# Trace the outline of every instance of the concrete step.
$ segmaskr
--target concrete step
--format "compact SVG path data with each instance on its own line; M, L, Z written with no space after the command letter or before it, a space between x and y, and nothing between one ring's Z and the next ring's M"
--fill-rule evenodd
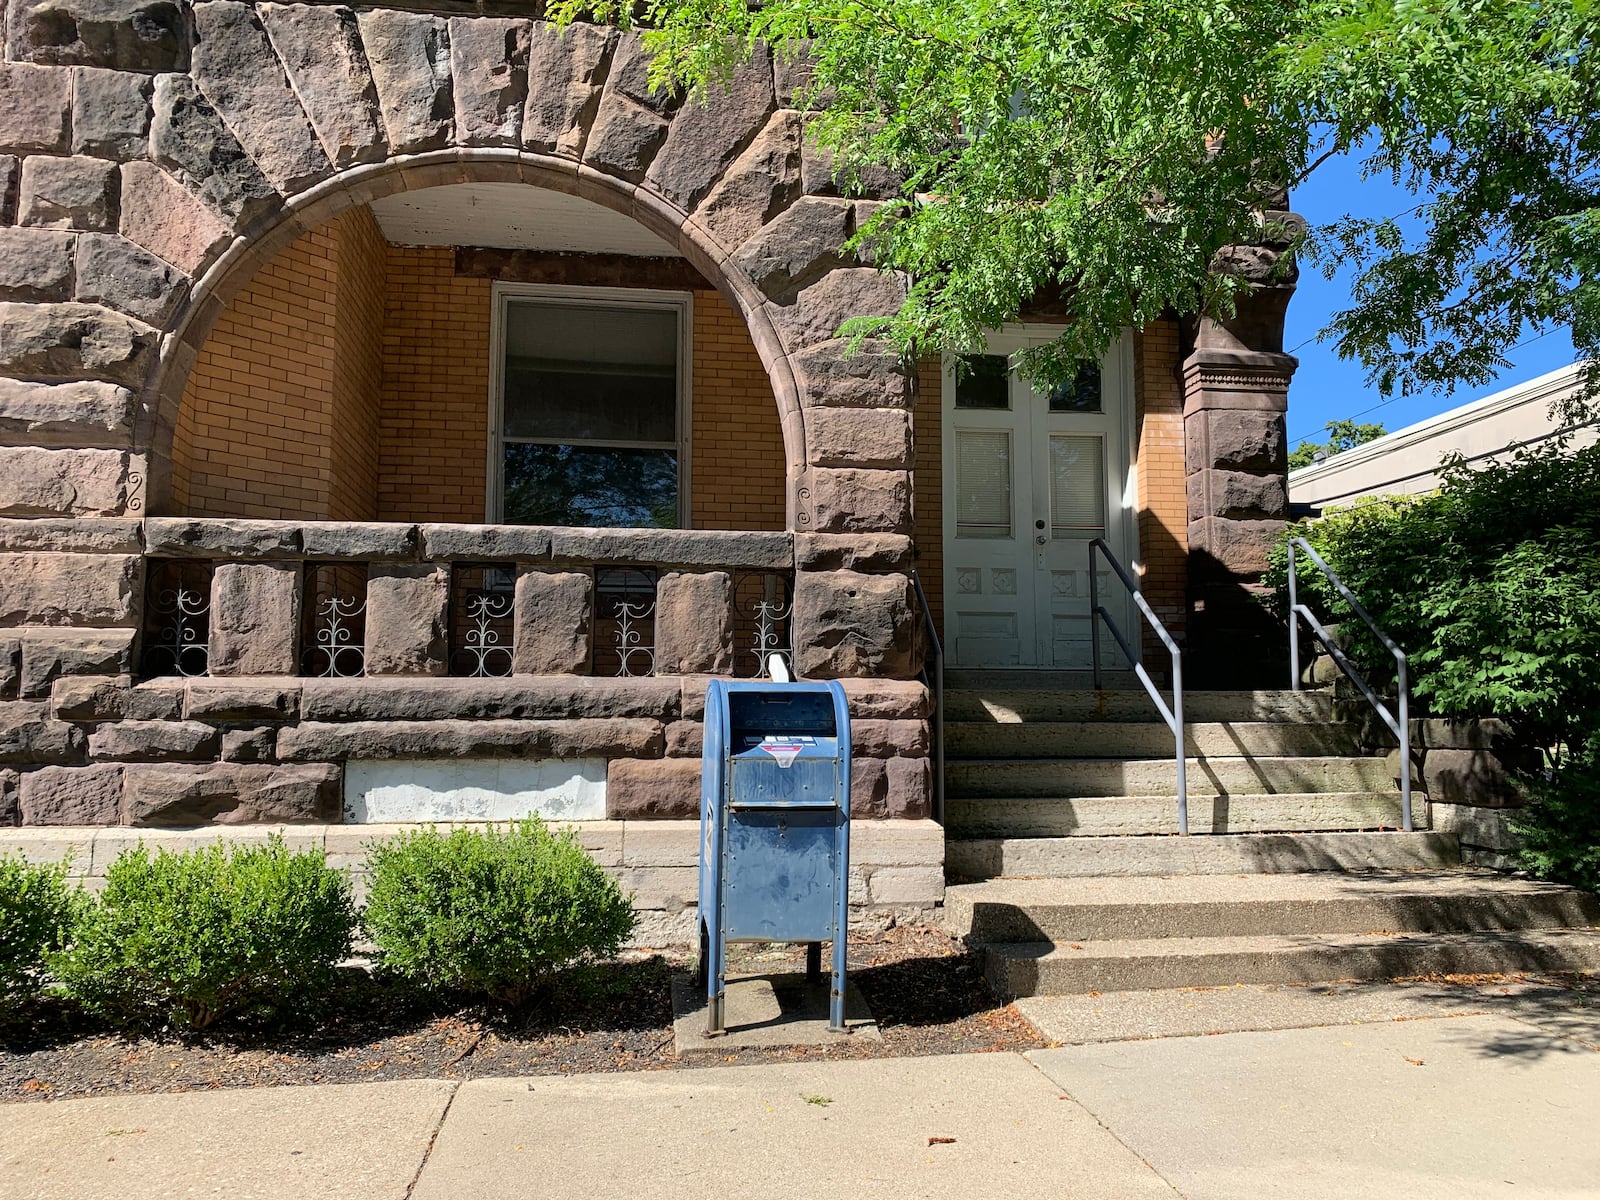
M1075 878L1079 877L1296 873L1307 872L1439 869L1460 866L1459 848L1454 834L1423 831L1413 833L1387 832L1266 833L1184 837L1077 836L976 838L953 836L946 841L946 870L952 877L970 879L1009 877Z
M1600 929L1551 929L1503 932L1294 935L1239 937L1189 937L1136 940L1010 943L990 946L986 952L985 973L998 992L1010 996L1055 995L1178 987L1216 987L1236 984L1313 983L1340 980L1372 980L1437 975L1600 970Z
M947 798L945 827L951 835L999 838L1045 838L1178 833L1176 798L1171 793L1069 797L1027 797ZM1192 794L1189 799L1189 832L1199 834L1373 830L1398 829L1402 821L1399 792L1362 791L1216 795ZM1414 824L1426 828L1428 807L1419 795L1414 801Z
M1174 753L1173 734L1163 722L997 722L963 721L945 725L945 752L947 761L969 758L1153 758ZM1288 722L1224 721L1185 723L1185 743L1189 755L1213 759L1229 757L1358 756L1361 749L1350 726L1329 722Z
M989 759L966 759L945 764L946 797L953 798L1016 797L1077 797L1176 794L1176 769L1172 759ZM1188 759L1187 780L1190 797L1277 793L1344 792L1380 792L1398 788L1385 758L1342 756Z
M1600 926L1600 900L1574 888L1465 870L1431 872L1328 873L1285 875L1130 877L1026 880L1004 879L947 888L944 914L948 932L980 942L1080 942L1136 939L1369 933L1374 931L1477 932Z
M1143 690L1070 690L1007 685L979 688L957 688L946 675L945 716L947 722L1015 723L1029 721L1062 722L1147 722L1160 719L1154 704ZM1185 693L1185 720L1191 722L1329 721L1334 718L1331 692L1260 691L1194 691Z

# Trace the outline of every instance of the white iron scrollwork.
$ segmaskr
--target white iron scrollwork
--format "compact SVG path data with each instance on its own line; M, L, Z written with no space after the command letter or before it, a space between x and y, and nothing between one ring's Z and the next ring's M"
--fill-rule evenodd
M774 655L780 657L792 676L793 668L792 649L788 643L787 630L792 606L762 599L754 604L755 630L753 636L753 649L758 662L758 678L771 678L769 664Z
M210 594L179 586L159 591L152 606L162 620L153 645L146 650L145 658L152 674L174 674L187 677L199 677L207 674L209 655L208 635Z
M365 601L355 596L326 595L318 599L314 643L307 655L309 661L307 674L319 677L355 678L364 675L364 645L355 639L354 633L357 619L364 613Z
M509 676L512 672L512 646L503 643L501 634L493 625L510 617L513 609L513 597L503 592L473 591L467 594L465 604L467 626L462 645L456 652L466 669L460 672L469 677Z
M617 649L619 660L618 676L651 676L654 668L654 645L644 643L641 627L653 619L655 604L653 597L635 601L619 600L616 607L617 617Z

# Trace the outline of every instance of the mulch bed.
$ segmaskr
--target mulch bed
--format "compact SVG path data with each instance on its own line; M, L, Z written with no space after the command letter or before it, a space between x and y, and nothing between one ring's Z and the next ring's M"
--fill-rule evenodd
M709 1065L1026 1050L1046 1044L1014 1007L996 1002L984 982L977 957L937 930L910 926L850 940L850 983L866 996L884 1040L676 1057L673 1047L670 975L690 968L687 958L660 954L640 955L564 978L546 1002L520 1017L426 993L351 970L319 1020L298 1031L236 1028L197 1039L130 1039L95 1028L63 1002L49 1005L27 1027L0 1033L0 1102L220 1088L672 1069ZM739 947L729 950L734 970L802 970L804 947Z

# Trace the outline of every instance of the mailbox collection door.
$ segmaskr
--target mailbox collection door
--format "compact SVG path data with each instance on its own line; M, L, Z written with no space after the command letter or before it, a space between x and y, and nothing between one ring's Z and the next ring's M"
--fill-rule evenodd
M730 813L726 834L724 936L729 940L810 940L830 937L835 919L835 880L838 813L836 808L777 811L766 809L737 810Z

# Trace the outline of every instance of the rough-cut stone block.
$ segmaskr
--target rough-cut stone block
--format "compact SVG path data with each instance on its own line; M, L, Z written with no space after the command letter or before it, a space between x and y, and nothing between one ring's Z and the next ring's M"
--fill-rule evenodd
M13 697L19 694L21 671L21 639L13 637L0 640L0 696Z
M448 26L445 19L431 15L380 9L358 13L359 29L379 99L380 110L391 154L408 154L443 148L451 143L454 126Z
M102 826L119 824L122 768L114 765L92 765L76 767L48 766L22 774L19 784L19 806L23 825Z
M734 256L734 260L771 299L782 299L834 268L854 265L854 258L843 249L852 232L853 205L847 200L813 197L803 197L748 239Z
M667 138L648 171L645 183L685 211L692 211L707 194L722 173L764 125L776 105L770 53L761 45L736 68L726 83L711 84L702 98L686 104L675 116Z
M317 140L307 115L293 92L252 5L231 0L207 0L193 6L196 35L190 74L264 175L278 191L289 196L330 173L332 166Z
M792 356L802 394L802 403L808 407L825 406L874 408L904 408L912 404L914 378L897 350L887 343L869 341L852 351L847 339L831 339L809 346Z
M211 721L269 721L280 722L294 720L298 714L302 688L299 682L228 681L195 679L188 686L185 710L186 717Z
M16 191L20 170L20 160L16 155L0 154L0 225L8 225L14 222Z
M474 720L493 719L522 720L641 717L671 720L680 714L680 685L677 680L648 678L592 678L564 676L494 678L451 678L422 683L396 679L305 679L302 689L302 719L332 721Z
M857 758L853 760L850 804L852 819L927 819L931 812L931 765L927 758Z
M706 672L720 674L731 673L733 660L733 576L725 571L665 574L658 579L655 619L655 670L670 674Z
M336 821L340 808L340 769L332 764L269 765L223 763L204 766L155 765L135 764L125 769L123 788L123 813L126 824L137 826L183 826L207 824L298 823Z
M66 678L57 680L50 692L52 710L60 720L88 722L130 720L137 721L174 721L182 716L185 683L180 679L157 679L134 685L127 676L112 679L94 678Z
M528 78L532 82L527 100L522 133L523 147L533 152L572 156L580 154L599 103L600 92L616 36L610 28L577 22L560 31L546 21L535 22L529 47Z
M122 165L119 231L127 238L190 276L198 275L203 264L227 245L232 236L227 226L167 172L149 163L131 162Z
M142 157L147 153L150 118L151 79L147 75L86 67L73 71L71 149L74 154L92 155L117 161Z
M799 572L796 578L793 623L796 671L802 678L877 677L908 678L916 672L916 616L910 579L903 575L869 575L857 572L842 571L825 573Z
M103 307L77 303L38 305L0 302L0 369L18 377L50 381L99 379L135 387L142 385L158 337L152 328Z
M0 571L0 625L42 625L105 626L130 624L143 576L143 558L137 555L89 554L36 552L9 554L4 571Z
M142 551L141 522L136 518L0 518L0 551L15 552L51 551L106 554L129 553L136 554Z
M665 752L668 757L699 757L702 753L703 747L704 725L699 721L684 720L671 723L665 730L666 747Z
M380 522L307 522L300 525L301 552L308 558L373 561L409 561L418 558L420 540L417 526L402 523Z
M881 200L900 198L906 181L899 174L881 166L862 167L852 172L840 172L830 150L818 145L813 132L809 128L804 141L801 167L803 188L807 195L849 195Z
M48 704L29 701L0 702L0 762L11 764L32 763L71 763L83 759L84 733L75 725L50 719Z
M19 786L19 773L13 770L0 771L0 829L8 829L20 823L20 816L18 790Z
M797 352L837 339L841 324L853 317L889 316L898 311L908 293L902 276L864 267L835 269L799 290L792 304L768 304L768 311L790 350Z
M503 18L452 18L449 25L451 69L454 87L455 133L458 144L515 146L519 143L529 85L527 68L532 21Z
M1192 521L1211 516L1233 519L1282 519L1287 517L1289 504L1285 477L1280 474L1257 474L1240 471L1205 469L1189 474L1187 479L1188 513Z
M97 760L136 761L207 760L217 757L220 741L219 729L201 722L156 720L115 722L101 725L90 734L88 743L91 756Z
M911 524L911 479L908 471L859 468L815 468L809 472L813 512L812 528L819 533L909 533Z
M14 0L9 31L12 56L34 62L104 67L129 71L152 72L186 70L188 63L187 6L167 0Z
M898 720L852 717L852 755L871 757L927 757L930 752L930 735L928 722L924 720Z
M865 467L902 469L911 466L912 444L911 416L908 411L889 409L840 408L816 408L806 411L805 424L808 463L822 467Z
M273 727L255 727L251 728L226 730L222 732L220 754L223 760L229 762L260 763L271 762L275 757L276 731Z
M0 449L0 515L15 517L52 516L96 517L121 515L127 505L127 455L113 450L80 450L17 447Z
M1204 555L1208 558L1207 573L1224 572L1240 577L1251 578L1258 577L1266 570L1269 553L1282 537L1285 524L1283 520L1234 520L1217 517L1208 517L1189 523L1187 541L1191 556Z
M1427 719L1413 722L1413 745L1430 748L1479 750L1492 750L1502 753L1516 749L1516 740L1510 724L1497 719L1486 718L1482 719Z
M278 197L266 175L245 150L210 101L186 75L160 75L154 85L151 136L152 157L157 164L164 167L230 227L243 227L277 205Z
M1521 848L1522 840L1512 827L1510 822L1518 815L1514 809L1493 808L1445 803L1434 800L1428 805L1431 828L1438 832L1455 834L1462 846L1479 848L1502 852L1513 852Z
M1287 453L1283 413L1264 410L1233 410L1223 409L1192 414L1185 419L1186 470L1191 473L1210 468L1263 473L1283 471Z
M652 564L664 567L711 568L715 567L785 570L793 563L792 536L786 532L771 532L665 529L623 530L581 528L553 528L550 555L555 562L583 564Z
M800 114L784 109L775 113L694 212L695 219L727 249L735 250L801 196L801 155L802 129Z
M642 181L651 162L668 135L668 121L648 108L612 91L608 86L601 99L599 109L583 151L583 160L595 168L633 183Z
M12 62L0 63L0 146L19 152L62 152L68 148L72 80L71 71Z
M134 629L96 630L78 630L63 628L26 628L20 631L21 651L20 693L24 696L43 696L49 694L52 683L58 678L74 675L115 675L130 672Z
M387 148L380 128L378 98L361 42L355 12L343 6L263 4L256 9L296 95L331 162L338 168L380 159Z
M900 570L911 567L913 557L912 542L908 536L895 534L800 534L795 537L795 569L816 571L847 570L879 572Z
M1527 802L1524 793L1496 754L1485 750L1440 748L1428 751L1423 762L1423 781L1430 800L1439 803L1489 808L1518 807Z
M301 526L295 522L280 521L169 517L146 519L145 538L149 554L165 557L268 559L296 559L302 556Z
M932 697L928 687L918 680L899 680L864 678L841 679L852 718L927 720L932 714Z
M23 161L19 185L17 220L19 225L41 228L104 231L116 229L119 185L116 163L85 156L59 157L31 156Z
M620 34L606 82L607 90L630 99L664 116L670 116L678 107L682 98L668 89L652 87L649 80L650 56L644 47L641 35L636 30Z
M617 759L608 763L606 804L608 819L654 819L687 820L698 816L700 796L700 764L698 760L662 758L653 760ZM625 832L624 843L626 855L627 837Z
M147 251L118 235L84 234L77 239L74 298L81 302L102 304L156 326L164 325L186 294L187 282L182 273Z
M427 565L411 566L378 564L369 570L366 614L365 667L368 675L445 675L447 668L447 635L446 612L449 595L449 567Z
M208 672L212 675L292 675L296 672L301 610L301 571L295 564L263 563L222 563L215 567L212 584L209 641Z
M0 300L36 303L49 303L69 300L72 295L74 235L67 232L38 229L0 228Z
M277 756L284 761L379 760L401 758L519 758L554 759L656 757L664 751L663 726L656 720L634 718L609 720L584 719L545 721L507 720L458 720L363 722L307 722L282 728L277 737Z
M524 569L517 578L515 596L515 624L513 646L513 674L522 675L577 674L588 670L592 621L592 577L586 573Z
M546 527L444 523L428 523L420 526L422 557L434 561L536 561L549 558L552 538L551 530Z

